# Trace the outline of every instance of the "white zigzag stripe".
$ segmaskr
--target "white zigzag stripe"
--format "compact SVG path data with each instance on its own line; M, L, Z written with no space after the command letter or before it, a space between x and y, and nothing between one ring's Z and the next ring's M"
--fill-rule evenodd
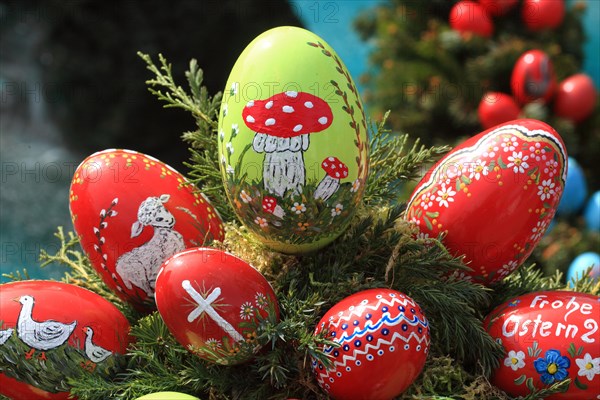
M398 297L392 297L391 301L385 298L380 298L376 305L360 305L353 308L347 316L344 315L340 316L337 322L330 321L330 325L332 325L336 328L343 322L347 322L354 316L361 317L365 311L370 310L374 311L378 311L383 303L391 307L397 304L404 306L409 305L412 307L416 307L416 304L411 300L407 298L402 299Z
M419 325L421 321L417 319L415 323L405 318L400 318L401 315L404 316L404 313L398 315L396 321L390 321L389 319L391 318L390 313L384 313L383 316L388 315L388 320L385 321L381 326L377 327L380 323L381 319L375 322L373 321L368 321L364 328L360 329L357 326L349 337L344 334L339 338L336 338L335 341L341 344L348 341L352 341L356 338L360 338L370 333L376 332L385 327L392 327L398 325L402 323L407 323L408 325L415 326ZM356 333L357 329L359 331L363 330L366 331L359 335ZM408 340L404 340L407 342L414 333L413 331L409 336Z
M365 350L355 349L352 356L346 355L342 357L342 362L334 361L334 367L325 371L325 373L318 373L318 379L319 383L323 383L326 377L328 377L330 372L334 372L339 368L345 369L349 362L355 361L359 355L365 355L369 353L369 349L377 351L384 345L391 346L396 339L401 339L405 342L408 342L413 336L421 344L424 340L427 346L430 345L426 334L419 338L417 334L411 333L408 338L403 337L399 332L395 332L389 341L382 339L378 339L376 346L369 343L370 344L365 345Z

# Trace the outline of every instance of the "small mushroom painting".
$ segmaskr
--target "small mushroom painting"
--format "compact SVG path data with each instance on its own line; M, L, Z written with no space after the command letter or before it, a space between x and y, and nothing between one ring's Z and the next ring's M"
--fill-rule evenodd
M335 240L346 228L362 198L368 171L368 137L363 108L355 83L335 51L320 38L307 30L294 27L277 27L262 34L249 44L239 57L231 72L224 94L219 117L219 152L221 172L228 197L240 221L266 245L274 250L291 254L306 253L320 249Z

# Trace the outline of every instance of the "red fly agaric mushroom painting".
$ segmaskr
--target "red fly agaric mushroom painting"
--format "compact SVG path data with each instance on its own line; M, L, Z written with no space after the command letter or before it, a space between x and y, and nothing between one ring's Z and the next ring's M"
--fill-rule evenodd
M343 233L362 198L368 171L367 129L362 104L355 85L345 66L333 49L319 37L303 29L292 27L280 27L265 32L252 41L241 54L231 72L224 94L219 117L219 153L221 172L228 197L240 221L265 245L283 253L298 254L317 250L329 244Z

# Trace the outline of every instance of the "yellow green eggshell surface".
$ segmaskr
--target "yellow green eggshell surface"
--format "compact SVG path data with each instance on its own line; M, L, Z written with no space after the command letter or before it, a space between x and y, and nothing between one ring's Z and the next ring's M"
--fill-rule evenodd
M324 247L340 235L348 225L362 197L368 172L368 138L363 108L354 82L347 69L334 50L318 36L304 29L293 27L278 27L263 33L253 40L240 55L231 72L225 89L219 117L219 154L221 171L227 195L238 217L264 244L277 251L295 254L313 251Z

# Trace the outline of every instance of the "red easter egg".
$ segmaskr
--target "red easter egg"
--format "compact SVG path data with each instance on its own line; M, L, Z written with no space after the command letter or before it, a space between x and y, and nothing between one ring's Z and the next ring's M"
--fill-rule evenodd
M132 303L138 309L145 310L154 307L153 300L156 275L162 262L174 254L187 248L209 243L214 239L223 241L224 233L222 222L217 212L203 195L180 174L171 167L148 155L128 150L111 149L96 153L85 159L76 170L71 184L70 199L70 209L74 227L80 239L82 247L92 264L110 288L114 290L121 298Z
M322 318L315 329L315 335L325 331L327 338L339 344L339 347L324 347L324 352L331 357L332 366L328 368L316 360L312 359L312 367L320 386L334 399L391 399L405 391L415 380L424 366L429 349L430 337L429 325L419 306L409 297L397 291L383 288L366 290L349 296L332 307Z
M159 312L168 328L180 344L203 359L220 364L227 365L239 364L249 360L261 347L256 338L261 328L261 321L267 318L277 320L279 316L279 310L275 294L271 286L261 273L243 260L229 253L220 250L207 248L193 248L177 254L167 260L161 268L156 283L156 302Z
M486 284L497 282L516 269L531 253L544 234L557 209L565 185L567 156L564 143L556 131L548 125L536 120L523 119L508 122L487 130L465 141L446 155L427 172L413 192L404 217L419 227L421 237L437 237L442 233L446 234L443 243L456 256L465 255L465 260L473 271L465 277Z
M74 285L51 281L20 281L0 285L0 356L3 372L0 376L0 394L16 399L47 399L60 400L69 398L70 387L66 380L85 374L94 374L105 379L112 378L122 368L122 357L125 353L130 340L129 333L130 326L124 315L111 303L98 294Z
M513 299L499 306L486 317L484 325L488 333L504 346L506 353L493 375L492 383L513 397L530 395L529 384L539 390L566 379L572 379L566 392L545 397L546 400L569 400L596 399L600 392L600 336L599 331L600 297L582 293L559 291L546 291L527 294Z
M565 14L565 4L563 0L524 0L522 6L521 12L522 18L526 26L532 31L539 31L545 29L552 29L561 25Z
M479 2L490 15L494 16L498 16L503 15L507 13L517 4L518 0L479 0Z
M556 89L556 80L552 63L547 54L540 50L531 50L522 54L516 62L513 69L511 77L511 88L514 98L521 104L525 104L541 98L546 102L550 101Z
M479 120L484 129L488 129L505 122L517 119L520 113L520 108L511 96L500 92L487 92L483 97L478 108L478 112Z
M470 33L485 37L489 37L493 34L494 26L486 10L479 4L472 1L464 0L466 1L460 1L453 6L450 12L449 21L451 28L463 34Z
M597 92L593 81L588 75L580 73L566 78L559 86L554 101L554 111L556 115L569 119L575 122L581 122L592 114L596 104Z

